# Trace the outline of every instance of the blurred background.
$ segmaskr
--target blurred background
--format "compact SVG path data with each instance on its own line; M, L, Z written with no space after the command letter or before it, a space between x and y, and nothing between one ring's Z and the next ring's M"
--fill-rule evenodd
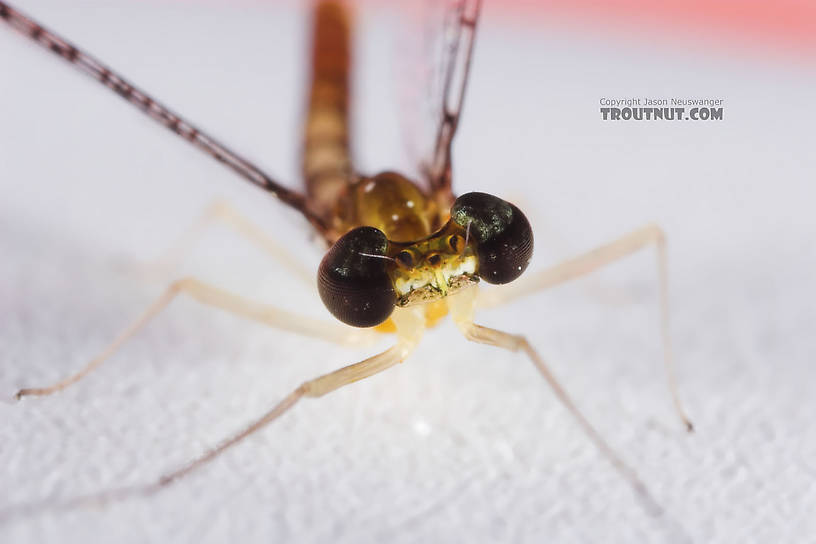
M673 414L661 363L655 257L647 249L591 277L478 316L483 324L528 335L594 425L638 472L668 513L658 520L645 513L628 486L593 447L524 357L466 343L449 322L430 332L407 364L316 401L304 402L276 424L161 494L108 506L14 518L0 527L4 542L120 541L471 542L808 542L816 532L816 434L813 430L815 220L813 216L816 9L803 2L660 2L486 2L483 10L464 113L454 149L456 191L484 190L518 203L536 228L535 271L656 220L668 233L674 342L681 394L698 431L687 436ZM103 87L3 25L0 47L0 394L54 380L83 365L176 277L193 274L230 290L328 320L317 295L227 229L212 227L184 262L172 271L149 266L215 198L225 198L289 247L313 271L323 253L301 218L131 108ZM191 458L267 409L304 380L367 357L388 343L356 351L282 333L180 299L100 370L59 396L0 406L0 509L149 481ZM293 2L30 1L17 7L91 53L291 186L297 186L309 32L309 5ZM361 172L411 167L408 99L426 84L415 76L425 59L412 53L418 20L408 7L364 1L357 9L354 149ZM723 98L722 121L602 121L601 98Z

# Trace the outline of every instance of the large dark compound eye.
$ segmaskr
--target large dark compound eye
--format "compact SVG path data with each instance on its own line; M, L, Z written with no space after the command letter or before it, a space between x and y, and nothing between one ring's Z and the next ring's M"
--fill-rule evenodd
M350 231L340 238L330 249L321 262L318 273L318 287L320 296L327 309L342 322L355 327L370 327L380 324L388 318L394 309L397 298L390 278L387 273L388 259L379 257L386 254L388 242L382 231L372 227L360 227Z
M522 212L514 205L487 193L471 192L457 198L451 210L451 219L460 226L469 230L469 236L477 241L478 267L478 275L487 282L495 284L504 284L512 281L521 275L528 265L533 252L533 236L529 222Z

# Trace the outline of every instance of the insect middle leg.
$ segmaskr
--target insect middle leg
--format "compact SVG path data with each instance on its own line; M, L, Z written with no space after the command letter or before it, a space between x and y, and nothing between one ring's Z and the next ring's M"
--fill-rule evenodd
M172 283L159 298L128 327L113 340L102 352L79 371L47 387L22 389L16 393L16 397L49 395L59 391L78 381L97 368L171 302L177 295L184 293L200 302L268 325L283 330L340 344L351 345L362 343L369 338L368 331L358 331L303 316L268 305L255 302L193 278L185 278Z
M271 256L302 282L310 287L314 286L314 274L301 264L295 256L260 227L236 209L228 201L221 199L217 199L208 206L179 238L176 242L165 251L153 264L157 269L164 270L175 269L209 227L216 223L220 223L228 227Z
M693 431L693 426L680 401L675 374L669 322L668 271L665 234L659 226L650 224L588 252L536 273L527 278L523 277L499 290L494 290L490 293L482 293L477 304L479 308L489 308L499 306L534 293L583 276L633 253L649 245L654 245L657 250L660 295L661 329L665 366L669 388L676 412L689 432Z

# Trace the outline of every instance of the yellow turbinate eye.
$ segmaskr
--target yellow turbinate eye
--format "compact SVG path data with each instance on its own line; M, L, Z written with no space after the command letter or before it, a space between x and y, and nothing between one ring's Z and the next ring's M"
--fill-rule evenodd
M478 274L483 280L493 284L503 284L511 282L520 276L528 266L533 253L533 234L529 222L522 212L513 204L486 193L473 192L464 194L458 197L451 209L451 220L463 228L467 228L475 243L478 260Z

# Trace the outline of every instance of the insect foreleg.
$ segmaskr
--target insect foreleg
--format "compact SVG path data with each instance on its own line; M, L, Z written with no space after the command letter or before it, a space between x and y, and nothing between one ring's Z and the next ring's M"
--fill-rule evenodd
M534 293L586 275L652 244L656 247L660 288L661 330L664 354L664 361L669 387L677 413L688 431L693 431L693 426L684 409L680 400L676 381L669 323L668 272L665 234L659 226L652 224L641 228L588 252L518 280L514 283L481 295L477 306L481 308L487 308L499 306Z

